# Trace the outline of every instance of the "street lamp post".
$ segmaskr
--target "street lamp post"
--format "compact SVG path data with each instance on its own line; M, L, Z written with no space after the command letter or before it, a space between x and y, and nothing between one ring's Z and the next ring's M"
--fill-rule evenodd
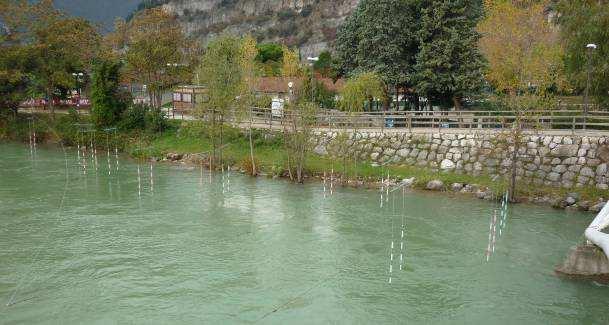
M585 92L584 97L584 117L583 130L586 130L586 124L589 111L589 93L591 74L591 61L592 53L596 48L597 50L597 45L592 43L586 45L587 51L587 80Z
M76 89L78 97L77 100L76 104L77 108L77 112L79 112L80 107L81 91L81 82L84 75L84 73L80 72L78 73L72 73L73 77L75 78L76 84Z

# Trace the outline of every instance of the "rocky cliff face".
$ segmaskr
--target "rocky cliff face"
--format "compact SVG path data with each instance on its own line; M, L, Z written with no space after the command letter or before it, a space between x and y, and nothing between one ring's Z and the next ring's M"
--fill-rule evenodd
M215 36L224 32L240 35L249 33L261 42L273 41L300 48L302 56L316 55L331 45L336 36L337 28L344 20L357 6L358 0L168 0L164 7L178 16L188 34L206 41Z

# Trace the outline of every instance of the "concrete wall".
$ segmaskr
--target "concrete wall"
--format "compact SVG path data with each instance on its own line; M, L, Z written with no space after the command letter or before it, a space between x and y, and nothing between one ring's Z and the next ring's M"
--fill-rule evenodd
M485 174L506 176L511 174L514 135L508 132L473 134L436 133L430 134L361 132L345 135L335 132L315 132L315 152L322 155L340 155L341 148L348 148L349 152L356 154L360 160L371 161L378 164L389 163L400 165L414 165L429 168L433 170L442 170L475 175ZM588 185L603 189L609 189L609 138L571 135L564 136L525 134L520 142L517 163L517 174L520 181L549 186L560 186L566 188L576 188Z

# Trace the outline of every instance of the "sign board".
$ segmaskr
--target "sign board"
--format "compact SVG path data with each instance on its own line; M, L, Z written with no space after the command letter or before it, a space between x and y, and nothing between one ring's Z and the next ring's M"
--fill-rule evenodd
M279 117L279 118L283 117L284 100L283 99L275 98L272 101L271 110L272 116L275 117Z

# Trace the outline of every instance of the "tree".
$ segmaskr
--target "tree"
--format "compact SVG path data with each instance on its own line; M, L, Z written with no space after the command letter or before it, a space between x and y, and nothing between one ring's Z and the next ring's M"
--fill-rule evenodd
M422 11L421 29L419 33L420 50L416 56L416 91L430 99L444 103L451 100L457 110L461 108L461 98L480 90L484 81L483 71L484 59L478 48L479 34L476 29L481 4L474 1L458 0L432 0Z
M598 103L609 104L609 2L605 0L562 0L558 7L561 38L565 47L564 61L569 79L577 89L582 90L586 88L588 69L590 73L590 94L595 97ZM591 43L598 45L597 49L591 52L585 47Z
M375 99L382 99L385 94L384 92L385 86L381 78L376 73L366 72L357 75L347 80L340 94L339 109L347 113L347 116L352 120L356 112L362 112L366 101L370 103ZM343 159L343 175L346 175L346 161L349 157L350 149L347 142L349 138L357 134L357 123L352 121L353 129L352 135L349 135L345 128L337 138L337 142L340 153ZM357 167L357 156L355 156L354 162ZM346 122L343 124L346 129Z
M250 150L250 154L251 176L257 176L257 169L254 151L254 146L252 137L253 121L252 105L257 101L255 91L257 87L257 73L255 65L256 58L259 52L256 45L256 41L251 36L247 36L242 40L240 58L241 76L242 74L241 89L239 99L240 107L241 107L240 111L249 115L249 130L248 134Z
M51 113L54 113L53 99L57 96L60 88L68 89L75 87L75 81L72 73L85 71L89 70L100 41L100 36L92 25L86 20L79 18L65 18L61 15L47 24L41 24L35 27L35 55L38 61L34 70L35 82L38 88L46 95Z
M287 156L287 168L291 180L300 183L304 182L304 172L306 164L306 160L312 146L311 139L313 128L315 124L315 117L318 110L317 105L312 101L313 95L311 81L312 75L308 78L304 78L305 82L297 88L296 83L290 90L289 99L284 108L283 121L283 133L284 145ZM284 54L282 70L282 74L284 78L303 78L303 71L306 71L301 66L296 52L284 47Z
M555 86L561 88L565 85L562 73L562 49L556 28L546 17L546 9L550 0L534 1L485 0L485 17L477 27L482 35L480 42L480 47L489 63L486 73L487 80L500 92L516 95L520 92L533 92L539 94L545 94L548 89Z
M209 122L209 134L212 144L212 165L216 155L216 151L220 147L220 163L222 163L223 127L226 120L230 115L238 112L240 108L248 108L249 99L253 97L251 85L255 79L252 73L255 44L251 38L243 39L227 35L223 35L213 40L209 43L197 72L200 84L207 88L207 100L199 104L198 113Z
M420 24L419 15L422 0L362 0L354 12L339 29L335 46L340 73L349 76L355 75L360 72L376 72L383 80L387 86L412 86L414 71L419 45L417 35ZM385 109L388 109L389 102L385 101Z
M105 127L115 125L118 121L121 115L125 110L127 106L126 95L121 93L120 86L120 70L122 66L120 62L106 59L100 59L94 65L92 75L91 95L92 107L92 118L97 127Z
M337 79L337 72L335 69L335 61L332 56L331 52L327 51L324 51L319 54L318 60L313 64L313 68L315 72L324 77L335 79Z
M183 81L192 79L190 73L192 71L189 67L193 61L191 55L191 42L185 37L181 27L175 16L159 7L145 10L137 14L128 23L118 22L116 33L114 37L117 42L125 42L115 46L125 51L126 71L127 80L145 85L152 105L156 109L160 109L163 93Z
M376 73L366 72L357 75L347 80L341 92L340 91L341 98L339 104L339 108L344 111L352 113L353 112L358 112L362 111L366 102L376 98L380 98L384 95L383 90L385 87L380 77Z
M21 102L27 99L28 91L30 86L31 72L34 63L31 48L26 46L14 45L0 46L0 111L3 109L9 109L16 113Z
M256 46L258 51L256 58L256 60L262 63L266 63L270 61L280 62L283 58L283 48L280 44L272 43L267 43L263 44L259 44Z

